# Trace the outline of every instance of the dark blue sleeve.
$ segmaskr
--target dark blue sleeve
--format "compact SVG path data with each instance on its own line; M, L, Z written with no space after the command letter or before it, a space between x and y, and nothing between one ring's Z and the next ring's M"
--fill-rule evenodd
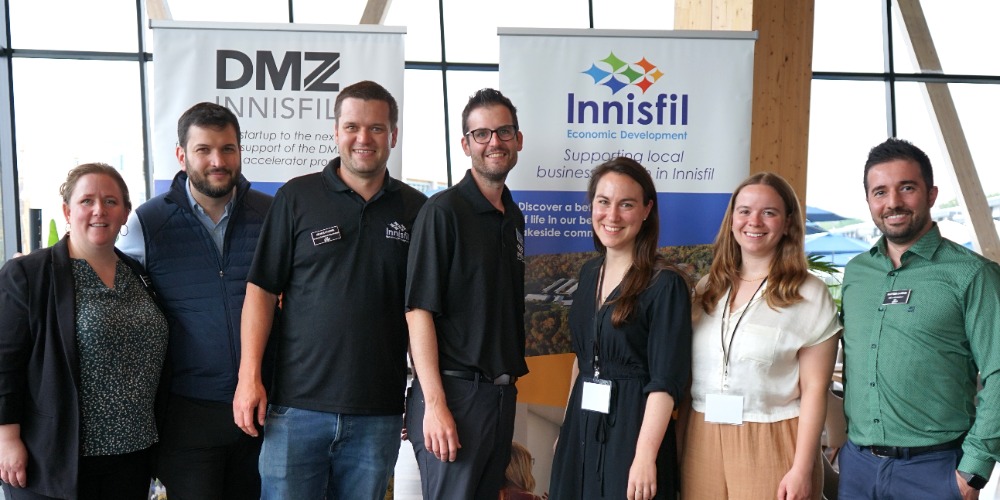
M690 293L686 282L673 271L665 270L660 273L654 286L658 288L645 313L649 319L650 330L648 340L648 357L650 381L644 388L645 393L664 391L668 393L678 402L683 396L690 378L692 330Z

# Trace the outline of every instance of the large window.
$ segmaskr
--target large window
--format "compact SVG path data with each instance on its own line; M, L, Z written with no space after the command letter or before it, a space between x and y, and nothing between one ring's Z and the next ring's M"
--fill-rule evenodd
M118 168L128 184L132 200L139 201L146 199L139 74L138 64L115 61L91 61L48 59L15 59L13 64L18 170L21 176L20 196L22 207L42 210L42 241L49 241L53 221L58 236L64 232L65 223L59 189L69 169L80 163L103 162ZM30 220L22 218L25 227L30 228Z
M17 50L63 50L105 52L135 52L139 49L137 33L137 2L133 0L107 0L85 1L59 0L38 1L32 0L8 0L9 8L11 46Z
M816 0L813 69L807 187L807 203L859 220L865 225L871 222L862 186L863 167L869 149L891 135L909 140L926 152L935 168L935 183L939 186L938 207L954 204L958 193L951 166L939 136L936 118L926 94L924 82L947 83L986 196L1000 195L1000 172L993 157L991 120L1000 110L1000 63L988 53L998 37L989 24L1000 11L1000 4L983 0L956 3L945 0L923 0L919 3L942 70L921 72L906 25L895 2L875 2L864 0ZM873 224L869 233L859 229L858 236L875 236ZM954 217L958 223L965 222L961 212Z
M43 241L49 238L51 220L61 235L63 226L58 189L67 170L80 161L103 161L122 169L137 204L147 197L146 124L150 123L143 97L148 95L157 48L151 46L145 0L9 0L10 47L3 62L11 61L14 121L0 129L15 150L1 151L4 169L0 178L1 223L8 239L4 254L8 256L13 240L27 242L29 208L42 209ZM911 139L929 153L938 168L942 203L956 197L919 81L926 76L916 70L905 29L893 3L866 0L815 0L814 63L807 196L810 204L864 220L868 216L860 185L860 169L868 148L892 134ZM675 2L658 0L512 0L488 10L461 0L407 0L391 2L384 23L406 27L405 107L401 127L405 147L392 153L403 156L403 178L427 191L458 180L469 165L460 145L461 111L467 96L479 88L498 85L498 27L637 29L671 29ZM940 81L955 77L950 88L987 195L1000 192L1000 170L992 164L990 119L1000 111L1000 62L988 54L997 36L990 23L1000 12L1000 5L991 0L923 0L921 4L944 70L932 77ZM163 0L174 20L328 24L358 24L368 0Z

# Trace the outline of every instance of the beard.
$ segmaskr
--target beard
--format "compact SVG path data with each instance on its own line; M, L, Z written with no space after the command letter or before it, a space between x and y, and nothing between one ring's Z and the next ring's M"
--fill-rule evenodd
M897 245L911 243L917 239L928 225L929 221L929 216L924 213L919 213L907 210L894 210L883 213L882 216L875 221L876 225L882 232L885 236L887 240ZM906 214L910 215L910 223L904 226L898 226L892 227L885 223L885 218L890 215Z
M517 153L508 151L507 163L503 165L487 164L486 153L478 158L473 157L472 165L474 170L484 178L492 182L499 183L505 182L507 176L514 167L517 161Z
M218 185L213 185L207 178L206 174L225 169L208 169L205 174L198 173L188 165L187 172L192 186L198 191L206 196L213 198L221 198L231 194L237 183L239 175L239 169L231 173L228 182Z

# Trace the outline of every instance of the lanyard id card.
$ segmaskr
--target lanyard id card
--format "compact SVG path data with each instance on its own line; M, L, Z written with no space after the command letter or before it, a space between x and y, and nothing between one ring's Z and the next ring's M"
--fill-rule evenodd
M581 403L581 409L605 414L609 413L610 407L612 384L611 380L587 377L583 379L583 384Z
M742 417L743 409L743 396L722 394L706 394L706 409L705 418L706 422L738 425L742 425L743 421Z

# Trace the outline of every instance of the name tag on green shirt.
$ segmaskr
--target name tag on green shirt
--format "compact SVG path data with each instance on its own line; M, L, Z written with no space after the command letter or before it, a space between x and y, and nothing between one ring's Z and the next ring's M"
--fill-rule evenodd
M908 289L904 290L895 290L887 292L881 305L908 304L912 290Z

